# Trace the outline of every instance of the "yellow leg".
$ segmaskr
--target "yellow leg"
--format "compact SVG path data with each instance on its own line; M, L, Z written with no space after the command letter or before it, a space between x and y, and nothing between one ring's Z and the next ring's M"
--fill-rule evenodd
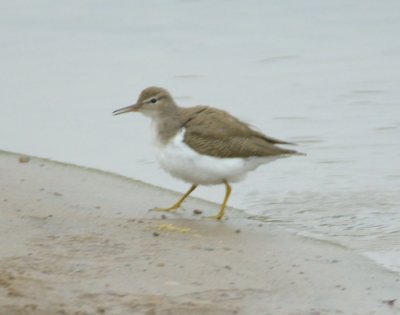
M221 205L219 213L217 215L209 217L209 218L213 219L220 220L223 218L226 205L232 190L232 189L228 182L224 181L226 188L226 192L222 205Z
M193 184L190 188L175 204L170 207L164 208L156 208L157 211L174 211L179 208L184 200L195 190L198 185Z

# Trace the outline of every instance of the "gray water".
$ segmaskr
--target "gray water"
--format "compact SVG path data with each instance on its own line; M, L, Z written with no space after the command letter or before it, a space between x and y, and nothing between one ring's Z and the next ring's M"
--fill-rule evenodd
M227 110L271 136L298 143L297 149L308 156L285 159L261 167L243 182L235 185L230 205L244 209L256 219L280 225L297 233L345 245L396 271L400 269L400 1L374 1L184 1L67 1L0 1L1 83L0 104L0 148L40 156L114 172L182 192L188 187L161 171L154 159L149 121L140 115L111 116L112 110L134 103L139 92L149 85L162 86L170 90L180 105L208 104ZM193 195L218 202L222 200L224 187L201 187Z

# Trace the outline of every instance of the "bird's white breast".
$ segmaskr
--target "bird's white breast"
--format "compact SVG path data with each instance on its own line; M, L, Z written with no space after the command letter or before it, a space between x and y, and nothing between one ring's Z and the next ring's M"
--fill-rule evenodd
M206 185L220 184L225 181L232 182L243 180L247 172L256 168L261 164L268 162L266 159L252 158L219 158L200 154L183 142L185 130L183 127L172 140L165 144L157 143L157 155L162 168L172 175L189 183L195 184Z

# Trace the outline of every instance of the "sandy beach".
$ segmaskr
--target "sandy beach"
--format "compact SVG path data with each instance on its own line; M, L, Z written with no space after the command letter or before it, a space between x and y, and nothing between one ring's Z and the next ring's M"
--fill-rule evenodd
M399 300L400 282L399 276L348 249L326 242L309 239L289 234L271 223L248 220L244 213L231 208L227 210L228 218L222 222L208 221L201 216L216 213L218 205L192 198L175 214L165 214L149 210L156 206L168 205L178 197L176 193L116 175L31 157L24 159L18 154L2 152L0 156L0 235L0 314L156 314L361 314L398 314L400 310Z
M400 82L400 41L392 40L400 36L400 2L395 0L377 1L261 1L217 1L194 0L101 2L93 0L83 1L15 0L7 3L0 12L2 47L0 81L2 88L0 111L0 149L35 156L114 173L178 192L187 191L188 185L161 171L152 145L153 139L149 119L140 115L112 116L114 110L135 103L141 90L149 86L159 86L169 90L179 106L210 105L227 111L266 134L298 145L295 149L308 156L280 160L251 172L246 180L234 185L229 204L271 224L270 228L282 228L296 234L337 244L375 261L383 267L400 273ZM223 198L224 186L197 188L191 196L217 203ZM117 201L127 203L127 218L145 211L127 197L138 198L132 190ZM175 198L162 191L146 203L146 207L169 205ZM98 202L96 214L118 212ZM196 204L187 204L187 218L199 220L199 216L191 216ZM206 215L216 214L216 204L204 207ZM116 200L109 190L100 197ZM71 195L61 192L58 201ZM231 211L229 224L235 221ZM146 212L146 217L160 215Z

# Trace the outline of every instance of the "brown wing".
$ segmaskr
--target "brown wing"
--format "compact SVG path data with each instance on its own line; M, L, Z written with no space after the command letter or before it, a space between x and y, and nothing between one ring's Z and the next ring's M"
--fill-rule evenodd
M184 142L199 153L219 157L262 157L291 154L296 154L296 151L284 149L277 146L274 144L290 144L290 143L266 136L259 132L252 129L246 124L224 111L204 106L198 106L190 108L181 108L181 112L182 126L186 128Z

